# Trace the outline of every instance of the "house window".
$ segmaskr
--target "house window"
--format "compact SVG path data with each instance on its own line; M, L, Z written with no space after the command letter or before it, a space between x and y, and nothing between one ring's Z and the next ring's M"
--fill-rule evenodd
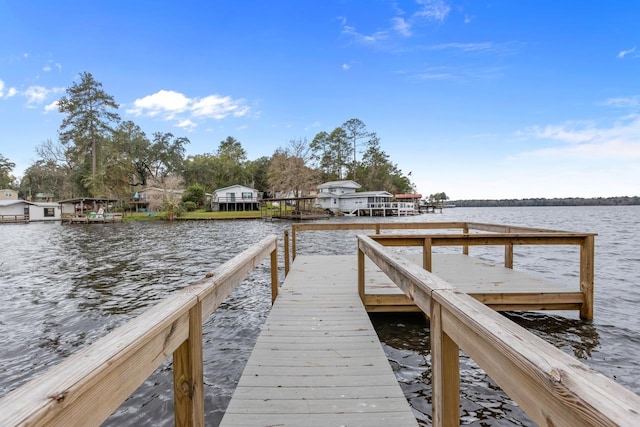
M5 197L12 197L12 193L10 192L5 192Z
M242 199L245 200L250 200L254 197L252 197L252 192L242 192Z
M55 217L55 208L44 208L44 217Z

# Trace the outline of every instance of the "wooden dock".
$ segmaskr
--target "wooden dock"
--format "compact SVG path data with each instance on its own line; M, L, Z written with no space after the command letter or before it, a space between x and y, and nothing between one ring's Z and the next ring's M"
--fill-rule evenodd
M305 255L297 258L285 280L249 360L222 421L222 426L289 425L294 426L325 425L412 426L417 422L395 377L358 294L357 287L357 264L354 256L323 256Z
M492 310L501 305L505 295L508 308L555 309L568 305L579 311L582 318L592 319L594 234L562 232L478 223L354 223L346 224L293 224L292 229L292 266L289 262L287 231L284 240L286 278L280 288L278 277L277 237L267 237L204 276L21 387L0 398L0 426L99 426L160 366L172 356L175 426L205 426L202 324L224 300L263 260L269 259L273 307L259 337L223 419L222 426L325 425L410 426L418 425L386 358L366 312L371 298L380 298L383 305L400 296L394 286L430 319L431 421L437 427L460 424L460 351L466 353L537 425L638 425L640 397ZM580 246L580 303L557 302L564 297L566 293L537 280L531 281L512 269L514 245L576 245ZM357 251L349 255L296 254L296 230L375 230L375 236L356 235ZM467 255L469 246L498 245L505 246L505 267L488 266ZM381 230L390 229L461 229L460 234L380 235ZM387 246L417 246L424 248L418 258L392 250ZM438 254L431 253L432 246L462 246L464 254ZM478 295L496 299L494 305L480 300ZM555 299L536 303L533 298Z

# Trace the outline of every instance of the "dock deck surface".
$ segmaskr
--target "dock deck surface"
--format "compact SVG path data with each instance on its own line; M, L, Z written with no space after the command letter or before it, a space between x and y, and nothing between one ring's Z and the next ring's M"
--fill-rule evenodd
M340 425L395 426L416 425L416 420L394 375L357 291L357 257L353 255L299 255L292 265L250 357L222 421L223 426L287 425L303 426ZM549 304L558 299L562 303L582 301L579 292L525 273L499 266L465 255L435 254L433 258L434 273L464 291L486 303L509 303L509 295L517 295L517 304L534 310L542 302ZM397 311L387 302L377 303L372 300L405 295L377 266L367 259L365 270L365 292L373 305L366 307L371 311ZM404 255L416 264L421 265L421 255Z
M301 255L296 258L281 288L222 420L221 426L325 426L329 425L416 426L417 421L397 381L357 292L357 264L354 256L327 256Z

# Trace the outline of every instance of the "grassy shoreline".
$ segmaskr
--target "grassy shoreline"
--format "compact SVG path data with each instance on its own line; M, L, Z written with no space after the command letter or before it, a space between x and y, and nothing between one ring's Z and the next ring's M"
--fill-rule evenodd
M224 212L214 212L202 210L197 210L192 212L185 212L180 214L180 216L175 218L176 221L185 220L224 220L247 219L261 219L261 211L246 211ZM151 213L141 212L136 212L134 213L125 213L124 217L124 221L154 221L167 220L167 212L155 212Z

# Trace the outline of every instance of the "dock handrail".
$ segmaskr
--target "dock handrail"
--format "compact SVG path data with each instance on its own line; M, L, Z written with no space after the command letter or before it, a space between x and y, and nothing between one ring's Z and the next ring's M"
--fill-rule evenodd
M469 234L471 230L501 233L557 233L560 231L555 230L517 226L503 225L469 222L394 222L358 223L352 222L346 223L324 222L317 222L315 223L308 223L292 224L292 231L291 235L292 247L291 251L293 260L295 260L296 254L296 236L298 232L305 231L350 230L374 230L376 234L380 234L381 230L413 230L460 229L462 234ZM468 246L463 247L463 253L468 254Z
M593 319L594 281L594 234L586 233L552 232L541 231L534 234L528 233L491 233L469 234L393 235L376 235L371 237L384 246L417 246L423 248L423 268L432 272L432 246L461 246L465 247L472 246L505 245L505 268L513 268L513 245L580 245L580 274L579 278L580 290L585 300L580 307L580 317L584 319Z
M156 368L173 354L175 426L204 426L202 324L242 280L266 258L270 255L272 302L277 294L278 285L277 254L277 236L268 236L195 282L164 300L61 363L0 399L0 422L3 426L26 425L68 426L75 425L99 425L133 393Z
M636 425L640 415L640 397L590 368L469 296L459 291L455 287L410 261L390 251L369 236L357 236L359 288L365 284L365 256L371 259L430 319L433 402L433 426L458 425L460 396L459 348L472 358L538 425L570 426L579 425Z
M462 246L462 254L469 255L469 246L482 246L497 245L504 246L504 267L513 269L514 245L580 245L580 268L580 290L584 299L580 306L580 318L593 319L594 277L594 261L595 233L582 233L518 226L468 222L390 222L388 223L323 223L293 224L291 233L292 259L296 257L296 233L302 231L353 230L374 230L376 235L372 236L384 245L403 246L423 246L423 267L431 272L432 246ZM444 234L381 234L381 230L444 230L460 229L461 233L455 234L450 233ZM285 240L285 246L288 252L288 236Z

